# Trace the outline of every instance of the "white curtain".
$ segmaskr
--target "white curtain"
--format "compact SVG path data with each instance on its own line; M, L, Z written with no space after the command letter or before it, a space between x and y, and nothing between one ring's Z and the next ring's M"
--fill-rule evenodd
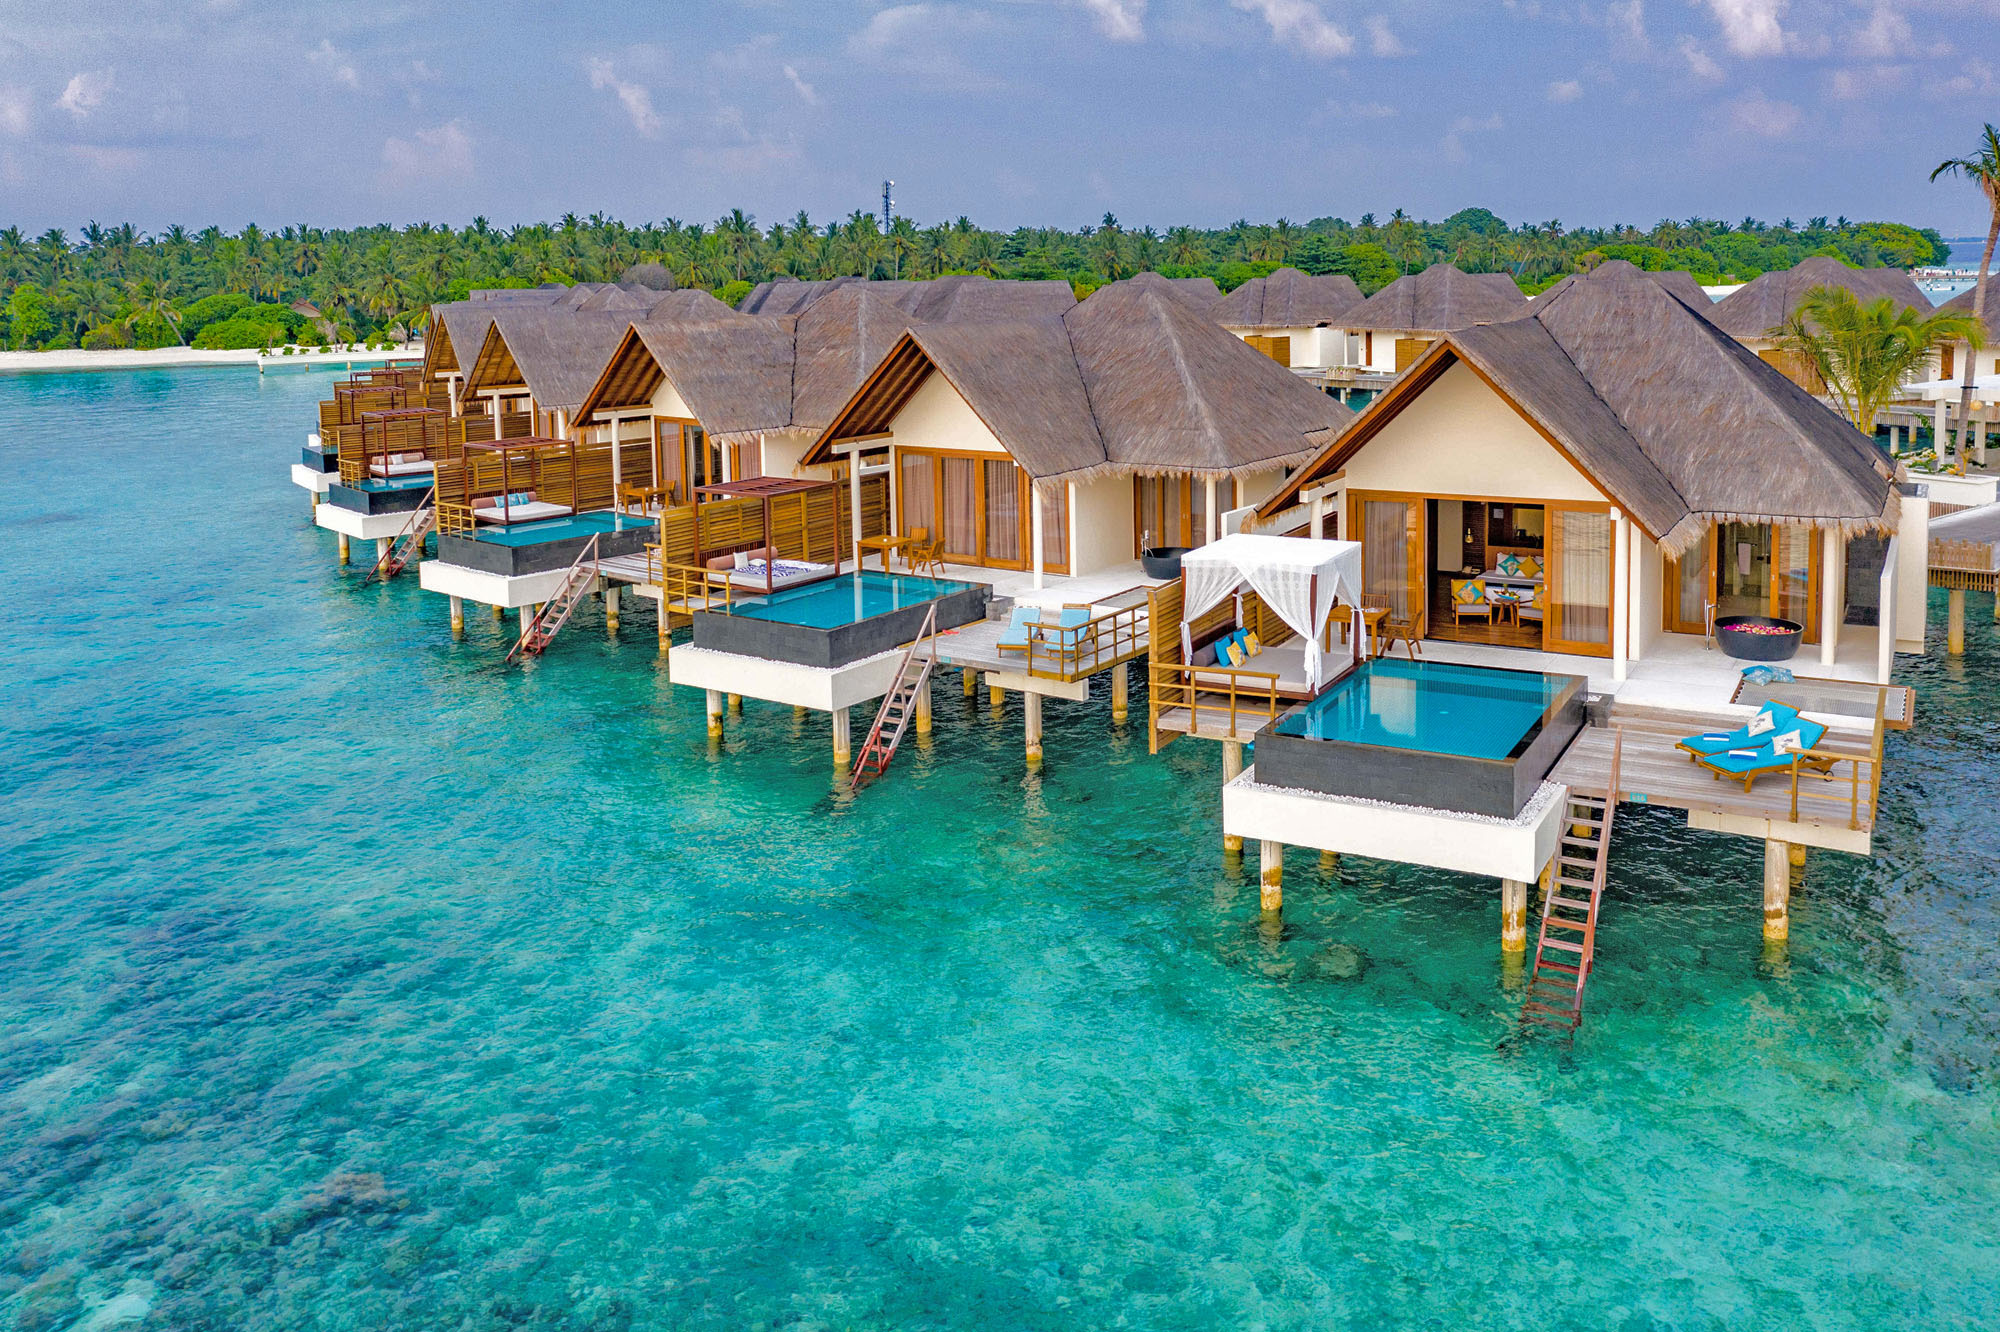
M1356 544L1237 534L1190 554L1182 563L1186 584L1183 621L1196 620L1245 581L1283 622L1305 639L1305 666L1309 683L1316 689L1321 682L1324 664L1321 637L1335 603L1344 597L1351 605L1359 602L1359 589L1353 576L1360 552Z

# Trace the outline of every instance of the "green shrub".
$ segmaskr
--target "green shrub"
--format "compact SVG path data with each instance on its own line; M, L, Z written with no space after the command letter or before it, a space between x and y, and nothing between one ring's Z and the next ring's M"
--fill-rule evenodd
M125 328L119 325L112 324L94 327L86 332L81 342L82 348L86 350L104 350L125 349L131 347L132 343Z
M266 349L284 340L284 330L239 317L233 317L203 328L193 339L191 345L198 349L210 350L223 349Z
M183 310L182 330L191 340L199 330L232 317L250 304L248 296L234 292L224 292L205 297L190 304Z
M725 284L716 292L717 298L726 305L734 306L751 293L755 286L750 281L738 279Z

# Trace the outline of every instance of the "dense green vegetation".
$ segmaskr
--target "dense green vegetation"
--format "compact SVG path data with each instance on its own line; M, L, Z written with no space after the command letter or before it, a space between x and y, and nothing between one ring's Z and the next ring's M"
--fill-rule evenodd
M1624 225L1568 231L1556 221L1510 226L1486 209L1467 209L1435 224L1406 217L1236 223L1221 229L1127 230L1108 213L1095 228L983 231L966 218L925 228L900 217L886 234L868 213L820 226L803 213L764 229L739 209L711 225L664 222L633 226L598 215L497 231L481 217L464 230L426 223L338 231L291 225L279 231L169 228L158 235L90 223L74 241L58 228L31 239L12 226L0 231L0 344L13 348L168 346L240 347L385 338L418 325L428 304L480 287L616 280L640 263L680 285L706 287L733 302L755 281L775 276L823 278L847 274L922 277L963 271L1010 279L1068 279L1081 294L1107 281L1151 268L1171 276L1211 275L1225 290L1285 263L1314 273L1347 273L1371 293L1399 275L1446 258L1469 270L1510 272L1531 292L1606 258L1622 258L1649 269L1686 268L1704 282L1742 280L1824 253L1858 266L1911 266L1942 262L1947 253L1938 233L1885 222L1663 221L1646 230Z

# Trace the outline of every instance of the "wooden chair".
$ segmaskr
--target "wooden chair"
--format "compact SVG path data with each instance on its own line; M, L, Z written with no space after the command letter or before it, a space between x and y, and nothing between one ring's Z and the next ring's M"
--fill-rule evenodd
M1485 584L1477 579L1450 579L1450 593L1455 623L1459 625L1470 619L1482 620L1491 624L1493 607L1487 596Z
M1377 632L1379 655L1389 655L1400 640L1408 656L1412 661L1422 654L1421 644L1409 617L1396 615L1392 600L1383 594L1362 594L1361 601L1363 609L1380 609L1388 612L1379 622Z
M916 529L912 534L912 543L907 549L906 560L912 571L923 570L934 576L943 576L944 570L943 537L929 538L927 529ZM928 538L920 543L918 537Z

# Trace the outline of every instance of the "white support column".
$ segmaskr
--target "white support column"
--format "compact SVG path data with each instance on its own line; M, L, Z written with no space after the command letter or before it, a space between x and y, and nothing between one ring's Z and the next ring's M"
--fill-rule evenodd
M1890 443L1890 452L1893 456L1901 452L1901 427L1893 424L1889 427Z
M845 768L849 765L851 737L850 732L850 715L848 707L835 708L832 713L832 736L833 762L836 767Z
M460 596L454 595L449 598L450 604L450 623L452 632L455 636L464 633L464 610L463 601Z
M1260 910L1268 915L1281 911L1283 903L1282 887L1284 843L1263 839L1260 843Z
M1611 624L1612 678L1616 681L1626 680L1628 667L1629 585L1630 544L1626 521L1621 511L1613 507L1610 513L1614 550L1613 554Z
M1219 539L1220 529L1220 516L1217 510L1218 498L1218 487L1215 479L1211 477L1205 481L1205 541L1212 543Z
M338 562L344 566L350 564L351 554L350 538L344 534L339 534L337 538Z
M1628 540L1628 605L1627 618L1628 658L1636 663L1644 654L1646 621L1644 610L1646 604L1645 581L1644 537L1636 522L1628 516L1626 520Z
M1241 774L1243 769L1244 747L1241 742L1230 740L1223 742L1223 783L1227 785ZM1243 837L1225 833L1224 848L1226 854L1240 854L1243 848Z
M1501 884L1501 946L1503 953L1522 954L1526 949L1527 885L1525 881L1502 879Z
M1940 460L1949 454L1948 402L1941 397L1934 407L1934 448Z
M1030 767L1040 766L1043 758L1042 696L1033 692L1022 693L1026 748L1026 760Z
M495 434L496 440L498 437L501 412L498 394L488 393L487 398L488 415L496 427Z
M1892 535L1887 544L1884 565L1879 581L1878 608L1877 683L1886 684L1890 682L1893 666L1896 638L1897 603L1895 594L1897 581L1898 538Z
M1831 667L1836 663L1841 626L1844 616L1844 544L1837 530L1829 528L1822 535L1822 580L1820 626L1820 661L1822 666Z
M606 624L608 632L616 633L620 627L621 595L622 590L620 585L606 581L603 588Z
M850 446L847 456L849 465L852 557L856 570L860 570L862 557L860 542L863 536L862 529L861 453L858 445Z
M723 696L720 690L708 689L705 692L705 705L708 739L712 742L720 741L723 737Z
M1111 668L1111 683L1112 717L1114 723L1124 723L1129 717L1129 663L1121 663Z
M460 382L460 374L452 373L447 378L449 402L451 415L455 417L461 415Z
M1766 840L1763 880L1763 939L1768 944L1784 943L1788 938L1789 926L1788 909L1791 865L1788 843L1776 840Z
M568 438L569 423L566 410L557 409L554 414L555 429L554 433L556 438Z
M1045 520L1043 495L1040 488L1031 483L1031 528L1033 589L1040 590L1044 588L1044 528Z
M377 538L375 542L376 556L376 562L379 566L387 557L391 543L390 538Z
M609 437L611 444L612 476L614 503L622 485L622 468L621 425L624 418L614 415L610 418Z
M1323 493L1315 493L1310 503L1309 536L1315 539L1321 538L1325 511L1325 498Z
M926 736L931 733L933 725L931 682L926 678L922 688L918 690L915 701L915 728L918 736Z

